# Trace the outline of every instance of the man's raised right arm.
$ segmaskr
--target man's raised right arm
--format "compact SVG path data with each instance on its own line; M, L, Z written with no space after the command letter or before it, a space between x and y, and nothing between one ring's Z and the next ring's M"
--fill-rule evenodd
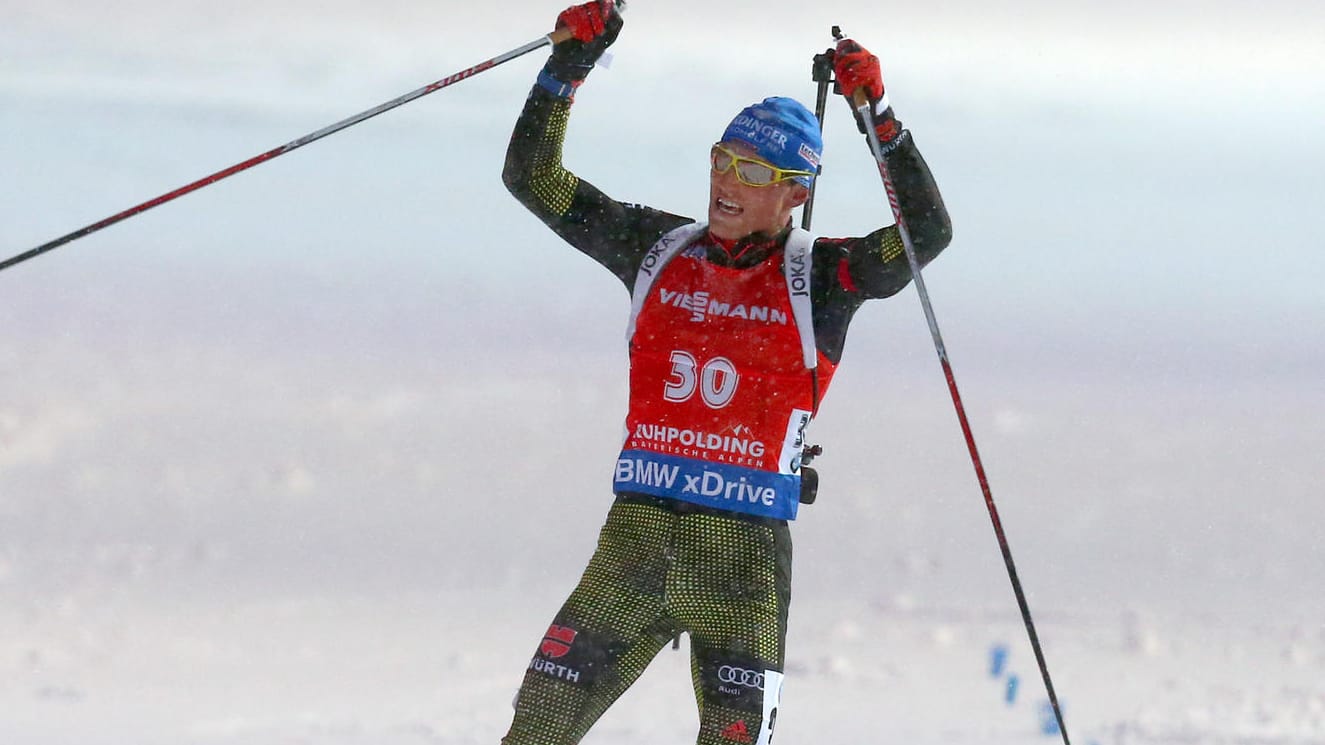
M642 256L664 232L689 220L651 209L617 202L567 169L562 162L563 145L574 93L607 46L614 42L622 22L610 2L592 2L569 8L558 17L558 28L567 28L575 36L556 45L531 92L513 132L506 156L503 181L513 195L563 239L610 270L628 286L632 285Z

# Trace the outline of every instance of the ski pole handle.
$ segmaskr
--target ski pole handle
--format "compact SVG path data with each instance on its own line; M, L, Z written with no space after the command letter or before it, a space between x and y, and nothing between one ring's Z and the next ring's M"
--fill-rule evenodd
M564 41L569 41L575 38L575 34L568 25L562 25L564 26L554 30L545 37L550 45L556 46ZM619 16L625 12L625 0L613 0L612 7L612 12ZM605 69L611 58L609 55L602 63Z
M555 30L546 36L547 40L553 45L566 41L575 37L569 27L563 27ZM625 11L627 6L626 0L615 0L612 4L614 12L619 15Z

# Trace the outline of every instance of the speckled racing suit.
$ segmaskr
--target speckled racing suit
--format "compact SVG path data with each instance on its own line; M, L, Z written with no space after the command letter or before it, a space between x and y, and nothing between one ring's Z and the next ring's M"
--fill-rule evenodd
M791 543L786 519L710 501L680 498L680 486L643 493L617 478L616 493L593 556L578 585L556 616L529 663L505 745L567 745L577 742L668 642L684 631L690 638L692 675L700 716L699 745L769 742L781 688L791 575ZM707 300L706 276L730 289L762 268L781 267L788 230L774 236L753 236L735 247L721 246L703 231L684 251L688 274L666 269L643 306L656 333L632 337L632 421L641 421L637 373L651 358L663 372L668 358L682 374L655 382L668 388L666 402L689 402L703 393L711 410L721 409L731 378L706 363L739 348L743 337L730 318L785 321L776 293L757 295L758 287L740 290L767 299L768 306L715 304ZM633 291L646 257L663 236L693 219L611 199L564 168L560 156L571 103L535 86L517 123L508 152L504 178L512 193L561 237L608 269ZM892 296L912 278L896 228L886 227L861 238L817 239L808 262L814 348L824 372L839 363L849 322L865 299ZM887 158L921 263L932 260L950 241L949 218L927 167L907 133ZM778 464L764 465L730 431L691 426L704 411L698 403L686 426L637 422L637 430L661 451L664 440L683 460L724 457L720 447L741 448L741 467L774 472ZM759 373L777 396L784 389L813 414L826 386L814 372L799 367ZM671 322L662 312L688 313L708 324L710 338L687 331L690 349L680 356L665 332ZM741 482L725 498L757 503L764 493ZM657 466L650 483L680 482L664 463ZM708 388L685 387L687 370ZM697 474L688 482L697 495L706 487ZM774 337L783 348L794 344L794 334ZM771 270L762 275L777 284L781 275Z

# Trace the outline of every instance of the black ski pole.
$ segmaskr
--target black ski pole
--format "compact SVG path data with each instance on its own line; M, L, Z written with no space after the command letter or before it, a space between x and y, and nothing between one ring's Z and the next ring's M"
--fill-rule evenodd
M427 85L378 106L364 111L183 186L50 241L0 262L0 271L79 239L153 208L296 149L463 80L547 45L558 43L570 37L570 32L562 29Z
M922 275L921 268L875 128L873 106L862 91L856 90L852 98L852 104L864 123L868 141L877 164L887 197L904 249L959 421L1023 620L1064 745L1071 745L1060 705L1051 678L1043 651L1013 559L1007 539L962 401ZM835 29L835 37L841 41L840 30Z
M824 130L825 111L829 85L832 79L834 54L834 50L830 49L813 57L812 78L817 84L817 88L815 114L818 121L821 136ZM822 163L817 168L818 173L810 185L807 200L803 208L801 226L803 230L808 230L811 224L813 207L818 180L817 176L822 173ZM833 26L833 33L840 33L839 27Z

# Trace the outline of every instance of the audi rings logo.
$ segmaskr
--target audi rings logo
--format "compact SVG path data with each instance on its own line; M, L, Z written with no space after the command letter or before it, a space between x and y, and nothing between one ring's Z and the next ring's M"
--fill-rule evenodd
M718 670L718 680L723 683L761 690L764 690L764 673L724 664Z

